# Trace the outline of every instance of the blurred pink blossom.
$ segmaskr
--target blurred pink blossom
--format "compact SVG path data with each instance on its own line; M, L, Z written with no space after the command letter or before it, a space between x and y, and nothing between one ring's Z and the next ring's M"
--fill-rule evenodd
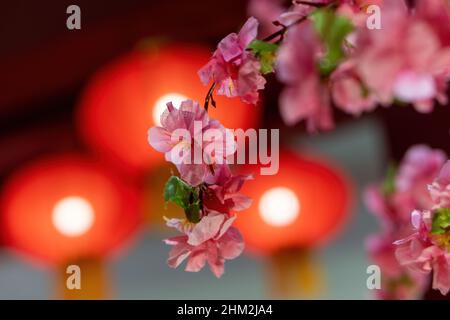
M348 113L358 116L365 111L372 111L376 106L376 101L374 95L364 88L357 75L354 61L348 60L340 65L332 74L330 78L332 98L337 107Z
M277 31L280 28L272 23L275 21L278 21L279 17L285 10L284 5L283 7L284 0L250 0L249 2L247 11L250 16L254 16L260 23L260 28L259 33L261 37L265 37Z
M447 162L444 166L440 172L439 176L437 178L429 187L430 194L432 199L434 203L437 207L441 207L450 208L450 162Z
M379 234L370 236L367 241L366 246L371 259L382 268L384 276L382 290L378 293L378 297L384 299L394 299L417 298L426 289L427 277L419 268L408 268L404 258L406 253L411 256L411 249L420 251L424 245L432 245L428 238L430 222L429 212L425 223L421 223L422 219L421 212L414 209L431 210L434 205L427 188L438 175L447 158L443 151L423 145L415 145L408 150L401 162L393 180L393 190L387 192L378 186L370 186L365 193L365 202L368 207L380 220L382 224L382 230ZM411 246L403 246L399 249L394 243L406 243L416 237L422 239L418 243L415 239ZM394 240L403 238L408 239L398 242ZM401 261L396 259L403 253Z
M381 285L381 289L376 291L377 298L382 299L416 299L421 298L421 296L426 289L428 282L427 276L421 273L409 270L401 266L397 260L395 254L395 247L393 244L394 240L393 235L386 233L370 236L366 241L366 247L370 257L371 261L380 267L382 271Z
M416 210L411 213L411 223L415 231L407 237L395 242L398 247L396 250L396 255L399 262L413 270L429 273L433 270L433 288L438 290L445 296L450 290L450 247L448 229L441 234L432 233L432 225L434 216L439 208L444 208L449 209L448 192L450 189L450 161L447 161L439 173L439 175L430 187L430 190L434 205L432 210Z
M369 30L363 27L359 29L355 52L355 56L358 73L363 81L383 105L389 105L396 99L413 104L419 112L429 112L433 110L434 99L443 104L447 103L446 91L450 65L450 48L448 39L443 40L439 34L448 34L450 27L450 15L447 4L443 0L419 1L416 8L411 15L404 1L390 0L385 0L382 6L382 29ZM428 8L429 2L432 9Z
M406 153L399 166L394 182L394 192L391 194L384 194L379 186L370 186L365 193L365 202L371 212L377 215L383 225L385 230L394 230L409 225L410 217L411 212L416 209L424 210L432 208L433 204L430 194L427 188L438 175L447 158L444 152L438 149L432 149L425 145L414 145Z
M291 28L287 33L283 43L280 47L278 55L277 70L278 79L286 85L280 97L280 112L282 117L286 124L293 125L302 120L307 120L307 127L309 131L315 131L321 129L331 129L333 125L328 90L321 81L319 73L316 67L317 61L317 57L321 54L322 48L320 41L310 21L306 21L296 26Z
M396 250L396 256L401 265L408 267L412 270L421 272L426 274L433 271L433 281L432 285L433 289L439 290L445 296L450 290L450 254L448 248L438 245L430 234L431 228L431 222L433 213L427 210L425 211L414 211L411 216L411 222L417 232L409 236L394 243L399 246Z
M395 185L396 191L393 200L394 204L399 210L404 221L409 221L410 213L415 209L423 210L432 208L433 204L430 194L427 187L438 175L447 158L446 154L442 150L436 149L432 149L425 145L417 145L410 148L405 155L399 167L397 175L395 179Z

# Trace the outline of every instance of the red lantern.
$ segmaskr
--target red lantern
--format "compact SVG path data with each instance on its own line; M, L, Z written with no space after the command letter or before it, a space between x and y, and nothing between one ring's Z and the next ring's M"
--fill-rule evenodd
M301 157L287 151L280 151L279 171L276 175L268 176L258 175L254 182L250 181L244 187L243 192L253 198L253 206L239 217L235 222L242 232L249 248L256 251L269 253L284 249L297 248L312 248L324 242L336 233L345 221L350 202L350 186L340 171L321 161L311 158Z
M107 156L123 167L139 172L146 171L157 163L164 161L161 155L148 146L147 139L147 130L158 123L160 115L164 109L167 102L173 100L176 106L179 101L189 98L203 103L208 88L201 84L197 74L198 70L207 62L211 55L210 50L199 47L170 45L158 49L136 50L122 57L97 73L87 88L81 100L78 116L78 122L85 139L92 148ZM231 99L219 96L215 96L219 108L209 108L211 117L218 119L228 128L241 128L246 129L257 125L260 112L260 108L242 103L238 98Z
M6 244L19 252L42 262L59 265L76 260L103 257L124 244L136 230L141 220L136 192L94 162L77 155L61 155L40 160L16 172L5 185L2 201L1 225Z
M250 250L264 254L268 257L270 262L269 275L271 295L275 297L292 298L316 298L323 285L323 279L320 266L311 255L311 250L329 239L336 234L345 221L350 202L350 186L340 171L326 163L311 157L301 157L285 150L280 152L279 171L276 175L268 176L258 175L257 168L250 166L242 171L254 172L256 179L245 184L242 192L253 198L253 205L236 219L236 224L243 234L247 246Z

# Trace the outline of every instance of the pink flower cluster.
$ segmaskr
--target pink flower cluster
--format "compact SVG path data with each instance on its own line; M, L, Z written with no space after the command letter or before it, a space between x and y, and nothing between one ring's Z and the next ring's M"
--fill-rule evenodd
M210 119L206 111L200 107L197 101L187 100L182 102L179 108L175 108L170 101L167 105L167 109L161 114L161 123L162 127L156 127L150 128L148 138L149 144L158 151L165 153L166 160L175 164L180 172L181 178L190 184L196 186L203 182L211 169L211 165L215 163L224 163L227 157L235 153L236 149L234 139L234 135L230 134L217 120ZM221 133L223 143L221 144L222 148L216 148L215 142L204 139L204 133L210 129L214 129ZM206 153L204 152L209 149L213 149L214 152ZM200 159L194 159L196 155ZM205 156L208 161L204 161Z
M426 274L433 272L433 278L432 285L433 289L439 290L442 295L446 295L450 290L450 221L449 213L445 210L446 220L444 228L441 232L434 232L432 227L442 208L446 210L450 209L450 161L447 161L434 182L429 187L433 205L430 210L416 210L411 213L411 221L414 231L411 235L395 242L398 247L396 250L396 256L401 265L407 267L412 270Z
M363 27L358 30L355 51L352 58L356 60L357 71L363 82L381 105L390 105L395 99L412 104L419 112L429 112L433 110L434 99L443 105L447 103L446 91L450 73L450 11L448 2L444 0L416 0L414 10L409 10L403 1L385 0L381 10L382 26L380 30L369 30Z
M219 278L223 273L225 260L233 259L240 255L244 248L244 242L238 230L231 226L236 217L234 213L248 208L251 204L251 200L239 192L244 182L251 178L247 176L236 176L232 174L227 164L222 161L214 161L234 153L234 149L215 153L215 159L207 163L175 162L182 179L200 194L200 205L198 209L199 222L193 222L186 219L167 219L167 225L178 230L183 235L170 238L164 241L173 247L169 254L168 265L174 268L179 266L183 261L187 259L186 271L196 272L202 269L207 262L212 272ZM185 100L177 110L171 103L167 103L167 109L161 116L161 127L154 127L150 129L148 138L150 145L159 151L165 153L167 161L174 161L173 148L180 148L182 160L192 156L194 148L199 148L201 154L210 143L201 143L193 137L202 137L204 130L211 128L221 130L225 134L226 129L217 121L209 118L205 110L201 109L198 103L190 100ZM174 139L173 132L180 129L190 132L192 138ZM194 126L195 122L199 122L202 126Z
M398 101L412 105L420 112L432 112L435 100L441 104L447 103L446 91L450 77L450 8L447 0L414 0L414 8L408 8L406 1L400 0L367 1L345 0L310 0L311 5L299 4L294 3L287 11L279 15L278 21L290 27L280 45L276 63L277 78L286 86L279 99L280 113L286 124L293 125L303 120L307 120L307 127L309 131L328 129L333 128L332 104L347 113L357 116L364 112L373 110L378 105L389 106ZM317 5L336 4L335 12L338 16L347 18L354 25L354 30L346 36L341 45L345 54L329 74L322 74L318 67L329 49L320 37L311 18L297 24L294 23L311 14ZM249 9L264 21L273 20L273 11L269 13L269 8L276 8L276 13L284 9L279 0L266 1L253 1ZM369 14L364 11L369 4L375 4L381 7L380 19L381 29L369 29L366 24Z
M417 145L409 149L397 170L384 184L384 188L377 186L372 186L367 189L365 195L366 204L382 223L382 231L378 234L370 236L367 240L366 244L371 260L382 268L382 288L377 293L378 298L385 299L404 299L419 298L426 289L428 278L424 274L403 266L397 259L396 254L397 247L394 242L409 235L412 231L410 224L411 212L416 209L423 210L429 210L433 207L434 203L427 189L428 185L432 183L446 160L446 155L441 150L434 150L424 145Z
M246 22L238 34L232 33L221 40L211 59L198 73L203 84L208 85L211 81L217 84L217 90L218 94L230 97L240 96L243 102L251 104L256 104L259 97L258 91L264 88L266 81L260 72L260 63L251 52L247 50L248 45L256 38L257 34L258 22L255 18L251 17Z
M169 254L168 265L173 268L178 267L183 261L187 259L185 271L194 272L198 272L204 267L207 261L211 270L215 276L221 277L224 271L224 264L225 260L233 259L239 256L242 252L244 248L244 243L242 237L237 229L230 226L235 218L213 211L211 211L196 224L186 222L185 220L173 219L167 221L167 225L176 229L185 235L170 238L165 240L165 243L173 247Z
M206 106L213 92L230 97L239 97L245 103L256 104L267 80L261 75L275 71L278 79L284 86L279 98L280 113L286 124L293 125L304 120L309 132L334 128L333 106L355 116L374 109L379 105L411 104L418 112L432 112L435 102L447 104L447 91L450 78L450 7L447 0L322 0L294 1L287 10L280 0L251 1L250 9L264 22L266 31L271 28L266 24L276 17L278 31L262 40L257 39L259 22L251 16L238 33L231 33L220 41L210 60L198 73L202 84L211 86L206 101ZM149 143L157 150L165 154L166 160L175 164L183 181L190 186L185 188L200 198L198 203L190 203L186 213L187 219L168 219L167 224L184 234L165 241L173 247L169 255L168 265L176 267L187 258L186 271L198 271L207 263L218 278L223 274L225 260L237 257L243 251L243 241L238 231L231 226L235 218L234 213L249 207L251 200L240 193L241 186L249 177L233 176L225 161L236 151L234 139L218 121L210 118L196 101L186 100L177 108L170 103L161 117L161 126L149 129ZM423 146L416 146L407 153L397 173L382 191L377 187L370 188L366 195L367 204L383 221L383 232L369 239L368 248L373 260L380 264L387 272L382 297L405 298L419 296L426 284L426 276L415 271L434 271L433 286L445 294L449 290L448 243L448 230L437 237L430 229L437 210L450 207L450 168L446 165L437 180L427 190L426 186L433 181L446 158L443 152ZM380 29L369 28L366 22L370 15L364 11L371 3L381 7ZM209 129L214 129L228 142L218 149L214 142L203 139ZM414 234L397 243L400 247L396 249L392 242L408 235L414 230ZM191 209L199 210L194 219L189 216ZM413 210L413 227L408 223ZM395 259L395 250L400 262Z

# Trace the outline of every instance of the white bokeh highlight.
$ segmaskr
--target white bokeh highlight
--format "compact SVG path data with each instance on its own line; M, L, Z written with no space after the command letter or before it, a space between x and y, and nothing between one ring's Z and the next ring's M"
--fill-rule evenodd
M259 203L259 210L261 217L265 223L272 226L279 227L289 225L295 221L300 213L300 202L296 194L291 189L284 187L276 187L268 190L261 196Z
M85 234L92 226L94 222L94 210L90 202L81 197L74 196L70 196L62 199L55 204L52 215L52 221L55 228L62 234L69 237L76 237Z
M161 126L161 122L160 120L161 114L167 109L166 105L168 102L172 102L174 106L174 107L178 108L182 101L189 99L185 96L181 94L177 93L169 93L160 97L155 103L152 109L152 115L155 125L160 126Z

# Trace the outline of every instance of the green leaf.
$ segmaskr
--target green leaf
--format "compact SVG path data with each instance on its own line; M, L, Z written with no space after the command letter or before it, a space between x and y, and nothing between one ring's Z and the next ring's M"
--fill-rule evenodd
M166 183L164 191L164 200L167 202L171 201L184 209L188 203L190 194L192 188L186 183L178 177L174 176L171 176Z
M441 208L436 210L433 217L431 234L445 234L450 226L450 209L445 208Z
M395 191L395 178L397 174L397 169L395 165L394 164L390 164L387 171L386 176L383 182L382 187L383 193L386 195L390 195L394 193Z
M322 75L327 76L335 69L340 61L345 56L342 47L346 36L353 31L354 27L350 20L343 16L337 15L336 12L328 8L321 8L314 11L310 16L314 24L315 29L319 35L326 47L326 53L319 63L319 68Z
M263 41L259 40L255 40L250 43L248 47L259 60L261 65L260 69L261 73L265 74L273 72L273 67L278 46L277 44Z
M195 203L189 204L187 208L186 207L185 212L187 219L191 222L198 223L200 220L200 212L201 208L200 201L196 201Z
M200 213L201 206L198 189L191 186L178 177L176 176L171 176L166 183L164 191L164 200L167 202L171 201L180 207L184 209L187 219L191 222L198 222L200 219L199 211Z

